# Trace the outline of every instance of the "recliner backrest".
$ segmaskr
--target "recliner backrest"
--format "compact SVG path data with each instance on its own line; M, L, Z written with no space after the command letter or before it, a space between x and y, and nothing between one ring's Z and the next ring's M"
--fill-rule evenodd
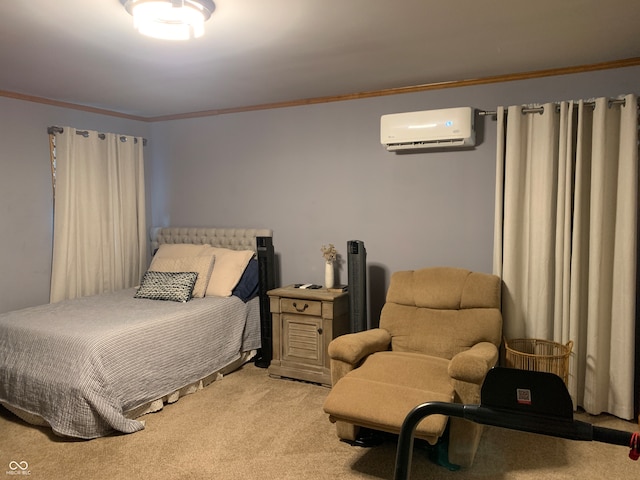
M500 310L501 281L498 276L449 267L434 267L417 270L395 272L392 276L385 303L380 316L380 327L390 332L392 339L392 350L422 353L449 359L479 342L488 341L499 347L502 335L502 318Z

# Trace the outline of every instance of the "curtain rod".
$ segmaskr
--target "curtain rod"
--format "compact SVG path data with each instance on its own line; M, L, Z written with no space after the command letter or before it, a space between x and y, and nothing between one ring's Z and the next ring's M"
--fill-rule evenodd
M60 134L64 132L64 128L57 126L50 126L46 129L48 134ZM81 135L86 138L89 134L89 131L76 130L76 135ZM104 133L98 133L98 137L103 140L107 137ZM126 136L119 136L121 142L126 142L127 138ZM147 139L143 137L143 146L147 146ZM138 139L134 137L134 143L138 143Z
M531 107L529 108L523 108L522 111L523 114L534 113L544 113L544 107ZM627 100L624 99L609 99L609 105L615 105L619 104L624 106ZM494 111L487 111L481 110L477 112L481 116L496 116L498 112ZM595 107L595 102L585 102L584 105L586 106ZM640 97L637 101L640 107ZM555 106L558 106L557 101Z

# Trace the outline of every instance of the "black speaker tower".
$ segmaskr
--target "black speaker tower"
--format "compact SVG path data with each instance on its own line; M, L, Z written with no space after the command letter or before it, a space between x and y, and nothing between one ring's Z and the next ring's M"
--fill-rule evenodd
M256 237L256 247L258 259L259 273L259 291L260 307L261 329L261 342L262 346L254 362L256 366L263 368L267 368L270 364L272 357L272 323L270 310L269 299L267 292L275 287L275 263L273 242L271 237Z
M366 262L366 250L362 241L358 240L352 240L347 242L348 260L348 281L350 320L350 329L352 333L367 330L367 307Z

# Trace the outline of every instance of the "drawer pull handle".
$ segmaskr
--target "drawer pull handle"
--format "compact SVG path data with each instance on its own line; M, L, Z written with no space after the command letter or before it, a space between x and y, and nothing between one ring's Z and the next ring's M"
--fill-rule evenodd
M323 331L323 330L322 328L318 328L317 331L319 335L322 335Z
M296 302L294 302L293 305L296 310L296 311L300 312L304 312L309 306L306 302L300 309L298 306Z

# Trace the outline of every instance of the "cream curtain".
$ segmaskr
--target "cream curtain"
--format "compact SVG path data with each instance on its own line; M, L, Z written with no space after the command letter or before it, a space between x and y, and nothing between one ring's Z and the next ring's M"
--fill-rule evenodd
M65 127L55 137L54 216L53 254L50 298L52 302L131 287L138 283L146 265L146 230L143 149L143 139L113 134L101 134L91 131L78 135L75 128Z
M608 412L625 419L633 417L636 299L638 171L638 109L636 95L627 95L621 103L602 98L587 103L582 101L540 105L529 109L537 113L524 113L528 107L516 106L498 109L497 175L494 271L503 278L504 333L507 338L540 338L565 344L571 339L574 343L568 387L575 404L594 414Z

